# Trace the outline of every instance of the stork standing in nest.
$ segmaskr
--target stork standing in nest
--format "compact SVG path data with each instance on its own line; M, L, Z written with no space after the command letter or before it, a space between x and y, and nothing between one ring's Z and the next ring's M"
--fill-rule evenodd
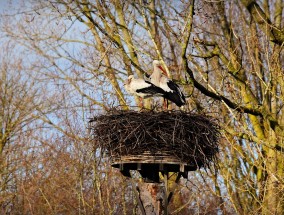
M171 102L175 103L178 107L180 107L186 104L185 96L184 95L178 85L168 78L168 74L167 73L163 67L161 61L155 60L153 62L154 72L149 76L146 75L146 79L147 79L153 84L164 90L166 92L163 97L166 99L164 102L164 107L167 108L168 104L167 100L173 101Z
M143 102L142 99L143 99L155 96L159 96L164 97L166 93L164 90L150 82L146 80L138 78L139 79L134 78L133 74L132 76L131 74L125 82L124 81L124 86L126 90L129 94L138 96L140 101L140 105L141 107L143 106Z

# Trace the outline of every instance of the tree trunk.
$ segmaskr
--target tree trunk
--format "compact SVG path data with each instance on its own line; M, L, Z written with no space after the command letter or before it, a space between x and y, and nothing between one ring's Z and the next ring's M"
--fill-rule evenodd
M157 184L153 183L141 183L139 187L140 194L140 198L143 204L145 211L146 215L157 215L162 214L162 200L164 196L164 191L163 187ZM141 215L143 214L139 208L138 209L137 214Z

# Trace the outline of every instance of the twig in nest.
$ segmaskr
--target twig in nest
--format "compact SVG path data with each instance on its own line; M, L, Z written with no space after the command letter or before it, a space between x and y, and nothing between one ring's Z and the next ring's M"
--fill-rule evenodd
M207 167L210 162L214 161L218 150L218 141L220 134L218 125L215 120L207 116L183 112L181 111L162 112L146 111L142 112L119 110L113 110L104 115L97 116L90 120L92 133L92 139L97 143L103 152L107 152L112 156L139 155L145 152L155 155L157 153L165 153L189 164L196 164L200 167L202 166Z

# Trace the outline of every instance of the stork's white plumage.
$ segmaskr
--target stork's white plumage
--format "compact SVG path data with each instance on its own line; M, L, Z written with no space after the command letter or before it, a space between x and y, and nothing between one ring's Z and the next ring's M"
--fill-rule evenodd
M166 77L167 75L167 74L165 70L163 69L161 61L157 60L154 60L153 63L153 72L150 76L150 80L154 85L159 86L160 84L160 80L162 76L162 72Z
M173 102L178 106L180 107L184 105L185 105L186 101L185 102L185 97L178 85L173 82L172 80L168 79L168 77L167 72L163 69L161 61L155 60L153 62L154 70L152 74L149 78L151 83L159 87L165 91L166 93L163 97Z
M143 79L137 78L139 79L134 78L133 74L132 76L131 74L126 81L125 80L124 86L126 90L129 94L136 95L142 98L146 98L156 96L164 96L165 92L165 91L160 88L161 87L156 86L150 82Z

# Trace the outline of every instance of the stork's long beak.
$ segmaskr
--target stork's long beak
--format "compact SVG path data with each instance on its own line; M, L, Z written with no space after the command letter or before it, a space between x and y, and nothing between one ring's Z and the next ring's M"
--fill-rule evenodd
M167 72L165 71L163 67L159 65L158 68L162 71L165 76L168 76Z

